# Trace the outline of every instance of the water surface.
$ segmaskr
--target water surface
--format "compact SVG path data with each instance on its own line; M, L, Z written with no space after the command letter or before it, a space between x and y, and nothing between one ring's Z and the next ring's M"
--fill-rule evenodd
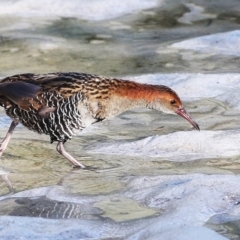
M8 147L1 158L0 167L0 175L4 178L0 182L0 216L12 216L13 223L16 216L30 217L31 229L38 228L39 224L55 224L55 220L67 227L79 224L72 219L81 219L88 230L96 223L96 236L90 230L85 237L118 236L125 239L136 234L143 237L149 229L159 234L174 225L171 219L176 219L176 226L206 226L231 239L238 239L238 219L228 225L225 218L218 222L206 222L219 212L226 212L236 208L240 195L234 177L238 178L240 166L239 153L228 156L213 157L208 155L194 160L179 161L176 156L174 161L165 157L149 157L150 153L137 156L126 154L119 155L108 152L97 153L94 149L113 144L132 143L144 139L189 131L189 136L193 130L189 123L178 117L144 109L137 109L122 114L114 119L96 124L66 143L66 149L83 164L87 166L87 170L75 170L56 150L56 144L50 144L49 137L36 134L19 125L15 131ZM195 73L213 74L239 73L239 58L237 54L227 55L220 51L226 45L220 45L218 53L212 51L209 45L208 52L197 49L174 47L174 43L207 35L214 39L218 39L214 34L239 30L239 10L237 1L218 1L219 4L188 0L165 4L161 0L157 6L153 0L151 6L131 12L123 12L112 18L90 19L69 14L53 16L32 15L32 9L23 5L28 10L24 16L13 11L1 15L0 24L1 33L0 44L1 57L0 61L2 78L12 74L28 72L42 73L60 71L78 71L125 78L140 77L146 74L170 73L183 74L182 80L169 80L169 85L176 89L182 81L186 81L184 74ZM238 133L240 114L237 102L238 96L236 91L240 86L236 79L234 82L232 99L224 97L224 93L211 97L195 97L182 96L186 108L199 124L202 131L225 131L227 139L230 130ZM0 111L0 138L4 138L11 121ZM211 94L216 88L224 89L224 84L220 81L205 88L206 96ZM194 203L198 204L190 217L186 220L185 207L191 207ZM211 203L212 199L208 193L211 189L217 204ZM218 229L230 227L233 235ZM185 149L184 139L178 139ZM10 229L5 232L2 236L9 236ZM21 232L25 239L31 239L26 234ZM70 217L70 222L59 221ZM154 222L158 223L163 229L155 226ZM9 219L2 217L3 224ZM5 1L11 5L17 2ZM185 92L192 96L186 87ZM198 203L195 196L202 200ZM197 185L188 185L191 181ZM204 233L204 229L199 229L200 233ZM236 211L230 216L237 216ZM12 229L19 229L14 224ZM208 80L203 76L203 82ZM234 37L228 41L235 41ZM221 179L226 179L224 184ZM216 233L216 239L220 239ZM180 189L185 186L185 190Z

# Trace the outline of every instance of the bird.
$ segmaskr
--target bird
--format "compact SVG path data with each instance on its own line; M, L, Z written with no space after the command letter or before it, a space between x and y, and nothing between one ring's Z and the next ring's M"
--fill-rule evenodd
M6 115L10 117L12 121L7 133L0 145L0 156L2 155L10 140L16 126L20 123L27 128L40 134L45 134L50 136L51 143L57 142L56 150L64 157L72 163L74 167L81 168L86 168L83 164L79 162L69 153L64 148L65 143L79 132L92 124L115 117L125 111L136 108L148 108L170 114L175 114L180 116L187 120L195 129L200 130L198 125L185 109L179 97L176 92L167 86L161 85L144 84L133 81L107 77L87 73L69 72L57 72L53 73L41 74L28 73L15 75L4 78L0 82L0 106L4 108Z

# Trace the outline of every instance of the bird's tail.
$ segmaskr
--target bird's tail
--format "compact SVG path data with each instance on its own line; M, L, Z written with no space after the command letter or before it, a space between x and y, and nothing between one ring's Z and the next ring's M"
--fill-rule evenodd
M14 82L6 82L0 83L0 95L2 95L8 98L9 100L18 105L24 107L28 101L28 100L33 98L36 97L37 92L41 89L41 87L34 84L21 81L18 81Z

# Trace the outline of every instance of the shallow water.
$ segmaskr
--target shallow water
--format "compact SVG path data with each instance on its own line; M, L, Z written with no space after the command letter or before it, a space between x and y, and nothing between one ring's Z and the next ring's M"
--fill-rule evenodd
M88 167L87 170L74 170L67 161L55 151L56 144L50 144L47 136L39 135L28 130L21 126L16 129L10 143L8 148L2 157L1 166L10 171L9 177L16 193L17 192L37 187L59 184L69 189L72 193L92 195L105 194L124 188L121 182L125 176L154 176L166 174L204 173L211 174L230 174L239 172L239 162L238 155L229 158L225 157L217 159L199 159L194 161L178 162L169 161L165 157L150 158L146 156L135 157L92 153L90 149L96 149L103 145L107 145L118 142L131 142L156 135L165 135L179 131L190 130L191 126L186 122L176 116L161 114L157 112L149 110L138 110L127 112L111 120L99 123L74 138L66 144L66 149L81 162ZM228 105L224 105L216 100L209 99L207 100L197 101L190 103L186 103L186 107L198 122L203 130L227 130L238 129L238 125L240 112L232 109ZM9 190L4 182L1 182L1 195L7 194ZM7 129L3 128L0 136L3 137ZM5 121L5 125L10 121Z
M83 12L71 11L73 0L66 10L65 15L61 7L53 2L51 15L42 5L37 15L29 0L11 2L6 0L12 7L5 7L5 13L1 11L0 24L1 34L0 38L1 66L0 75L4 77L12 74L31 72L79 71L111 76L120 76L146 82L163 83L170 86L176 90L184 100L185 107L202 128L199 134L185 121L177 116L172 116L149 110L141 109L126 112L111 120L95 124L65 144L66 149L82 163L87 166L87 170L76 170L62 157L56 151L56 144L49 144L49 136L41 136L20 126L15 131L8 147L1 158L0 167L0 224L7 227L0 231L1 239L7 239L14 232L25 239L31 239L31 235L38 239L42 239L39 231L34 231L41 226L48 227L46 239L79 239L79 236L93 239L145 239L146 235L152 239L175 239L171 234L186 226L186 232L180 231L189 240L192 233L197 232L206 239L222 239L219 234L230 239L239 239L239 219L238 204L240 197L239 187L240 153L237 149L239 131L240 107L238 99L238 89L240 88L238 31L240 15L238 8L238 1L220 1L216 4L200 0L192 1L183 0L172 3L160 1L157 6L154 0L149 8L144 5L141 10L130 11L121 4L118 11L111 11L111 17L107 18L101 14L109 8L108 4L102 6L92 20L91 10L95 6L90 4ZM161 146L150 148L151 141L160 141L164 150L173 140L178 149L173 157L159 154ZM4 137L11 121L0 111L0 138ZM214 33L231 32L226 37L237 49L230 54L225 54L229 41L221 40ZM205 39L198 40L205 46L203 50L194 45L193 39L205 35L210 36L211 42ZM188 39L191 40L184 49L175 44ZM224 142L230 142L229 146L218 145L218 132ZM209 221L220 213L228 213L217 221ZM212 155L212 149L202 152L208 145L220 151ZM29 225L29 230L24 233L21 229L21 223ZM198 145L194 148L186 141L192 139ZM124 154L115 152L125 145ZM25 15L18 14L20 6L25 11ZM205 231L206 227L219 233ZM25 216L19 224L18 216ZM137 151L138 147L143 148L140 155ZM176 73L175 78L167 73ZM211 76L217 81L211 82ZM81 219L81 223L73 219ZM232 230L220 231L227 228Z

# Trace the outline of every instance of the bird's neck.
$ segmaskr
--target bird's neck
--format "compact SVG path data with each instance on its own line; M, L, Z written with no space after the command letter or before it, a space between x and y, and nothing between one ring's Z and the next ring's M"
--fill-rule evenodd
M104 118L108 119L118 115L126 111L137 108L155 108L154 105L154 97L156 97L156 91L154 90L154 86L136 83L134 82L124 81L120 81L122 82L117 82L111 90L110 96L106 102L102 102L101 113L104 117Z
M129 110L134 108L143 107L150 108L154 108L153 104L157 94L157 92L153 85L143 84L138 83L134 82L129 82L125 81L127 82L122 82L115 90L115 96L119 98L119 103L122 100L123 109Z

